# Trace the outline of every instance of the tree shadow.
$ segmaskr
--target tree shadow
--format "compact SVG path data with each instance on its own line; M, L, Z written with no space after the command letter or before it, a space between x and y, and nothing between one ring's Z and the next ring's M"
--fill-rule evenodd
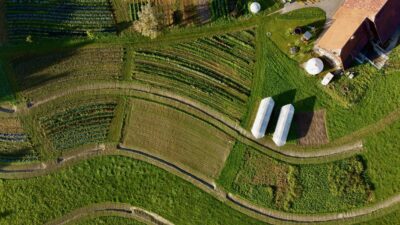
M306 136L310 130L315 113L314 112L316 97L312 96L294 103L295 109L299 112L295 112L295 114L293 119L292 132L297 131L291 135L288 136L290 137L292 141L296 134L296 139L306 137Z
M116 24L117 34L119 35L125 31L130 29L132 27L133 23L133 21L122 21L124 22L120 22Z

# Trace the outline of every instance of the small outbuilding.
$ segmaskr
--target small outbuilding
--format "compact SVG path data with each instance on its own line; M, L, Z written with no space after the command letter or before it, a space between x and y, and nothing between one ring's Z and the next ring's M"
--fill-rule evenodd
M253 2L251 3L249 8L251 13L256 14L260 12L261 8L261 7L260 3L256 2Z
M321 82L321 84L325 86L329 84L332 80L334 77L334 75L333 74L329 72L330 73L327 73Z
M309 60L308 60L305 65L305 70L311 75L316 75L322 72L324 68L324 64L322 60L318 58L313 58Z
M294 109L293 105L289 104L282 107L280 113L275 131L273 136L273 140L276 145L278 146L282 146L286 144L287 139L293 118L295 109Z
M262 100L259 106L257 114L251 130L251 132L255 138L259 139L265 136L265 134L272 112L275 104L274 100L270 97L269 97Z
M311 32L307 31L303 34L302 39L303 41L307 41L311 40L311 39L313 36Z

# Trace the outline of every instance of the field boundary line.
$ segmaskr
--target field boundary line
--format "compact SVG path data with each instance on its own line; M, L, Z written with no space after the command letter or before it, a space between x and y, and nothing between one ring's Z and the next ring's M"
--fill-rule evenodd
M125 203L107 202L103 203L92 204L72 211L56 219L46 223L46 225L58 225L71 224L86 218L90 218L104 216L115 216L133 219L149 224L160 225L172 225L174 224L161 216L155 213L146 210L142 208Z

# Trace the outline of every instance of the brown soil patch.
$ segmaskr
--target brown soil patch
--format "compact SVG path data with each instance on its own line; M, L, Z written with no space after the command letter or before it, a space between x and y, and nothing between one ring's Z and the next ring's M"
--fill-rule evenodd
M320 145L327 144L329 141L327 134L325 120L325 110L318 111L312 112L307 112L295 113L294 120L297 126L297 133L299 138L298 143L304 146L316 145Z
M23 129L19 120L15 118L1 118L0 121L0 133L23 133Z
M5 17L6 17L5 12L5 1L1 0L0 1L0 46L4 43L6 42L7 34L7 27Z

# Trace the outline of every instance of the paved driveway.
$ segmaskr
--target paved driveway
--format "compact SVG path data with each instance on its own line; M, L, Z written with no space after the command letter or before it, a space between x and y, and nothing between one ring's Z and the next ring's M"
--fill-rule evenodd
M313 0L316 2L310 3L311 2L307 3L297 1L293 3L286 3L283 9L280 10L281 13L285 13L298 9L310 7L317 7L323 9L326 13L327 19L330 20L333 16L337 10L343 3L346 0Z

